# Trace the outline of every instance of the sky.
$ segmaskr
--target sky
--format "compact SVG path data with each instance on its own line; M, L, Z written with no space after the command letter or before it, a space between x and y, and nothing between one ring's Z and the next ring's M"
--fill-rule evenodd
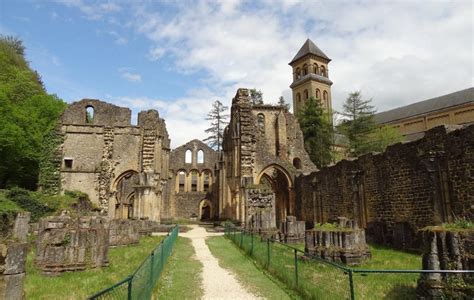
M161 1L15 0L0 0L0 34L17 36L23 40L31 67L39 72L49 93L56 94L69 103L85 98L99 99L132 109L132 121L136 122L136 114L142 110L157 109L166 122L173 148L195 138L204 139L206 135L204 131L209 125L205 119L215 99L229 106L238 88L256 88L262 91L265 103L276 103L280 96L291 102L292 69L288 64L308 37L333 60L329 63L329 78L333 81L332 92L333 109L339 110L350 92L360 90L364 98L371 99L379 112L471 87L474 81L473 35L473 1L407 1L338 1L305 1L283 0L244 1L228 0L200 1Z

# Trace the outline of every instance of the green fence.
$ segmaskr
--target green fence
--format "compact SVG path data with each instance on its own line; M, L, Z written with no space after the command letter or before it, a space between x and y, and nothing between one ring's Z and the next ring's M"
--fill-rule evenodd
M313 299L416 299L416 291L417 281L421 274L428 276L436 274L446 277L450 276L454 279L459 279L459 276L464 276L464 282L473 283L474 271L446 270L437 271L431 270L368 270L349 268L345 266L316 257L308 257L303 250L269 239L262 239L259 235L240 229L228 224L225 230L225 235L273 275L300 293L304 298Z
M176 225L152 252L142 263L134 273L128 277L112 286L97 293L89 298L90 299L151 299L152 292L164 268L166 262L171 253L178 235L179 228Z

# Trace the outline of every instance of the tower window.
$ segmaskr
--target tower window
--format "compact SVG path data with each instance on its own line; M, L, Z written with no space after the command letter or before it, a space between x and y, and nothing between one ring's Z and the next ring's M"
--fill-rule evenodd
M318 74L319 69L318 71L318 65L315 63L313 66L313 73Z
M210 183L210 176L209 171L204 171L204 175L203 186L205 192L208 192L209 191Z
M91 106L87 106L86 109L86 123L93 123L94 117L94 108Z
M324 66L321 66L320 69L320 75L326 77L326 70Z
M320 90L318 89L316 89L316 98L319 99L320 99L321 94L320 96Z
M299 79L301 76L300 71L301 73L300 68L297 68L296 71L296 79Z
M192 163L192 152L191 150L187 150L185 153L185 163Z
M308 90L304 90L304 98L306 101L309 97Z
M69 158L65 158L64 161L64 167L67 169L72 169L73 165L73 159Z
M186 175L184 171L180 171L178 174L179 188L179 192L184 192L185 190L185 179Z
M325 102L328 98L328 94L327 91L324 91L323 95L323 99Z
M303 76L307 75L308 73L308 66L309 65L305 64L303 66Z

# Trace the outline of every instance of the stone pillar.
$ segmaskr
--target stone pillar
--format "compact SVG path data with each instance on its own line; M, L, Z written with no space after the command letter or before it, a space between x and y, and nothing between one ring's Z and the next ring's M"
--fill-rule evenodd
M14 225L4 234L6 235L0 237L0 299L7 299L12 300L25 299L23 285L25 277L25 266L28 247L27 239L28 227L28 223L30 219L30 212L19 212L16 218Z

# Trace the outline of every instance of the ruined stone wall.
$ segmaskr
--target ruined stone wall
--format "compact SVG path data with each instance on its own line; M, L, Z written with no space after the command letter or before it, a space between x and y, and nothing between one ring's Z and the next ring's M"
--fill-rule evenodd
M452 221L455 216L473 219L474 196L474 126L461 129L441 126L428 131L423 139L408 143L389 146L384 153L364 155L353 161L344 160L333 166L324 168L309 175L299 177L296 184L298 217L309 222L324 222L333 221L342 216L352 219L360 226L366 228L368 240L407 249L420 247L420 238L417 231L426 226Z

